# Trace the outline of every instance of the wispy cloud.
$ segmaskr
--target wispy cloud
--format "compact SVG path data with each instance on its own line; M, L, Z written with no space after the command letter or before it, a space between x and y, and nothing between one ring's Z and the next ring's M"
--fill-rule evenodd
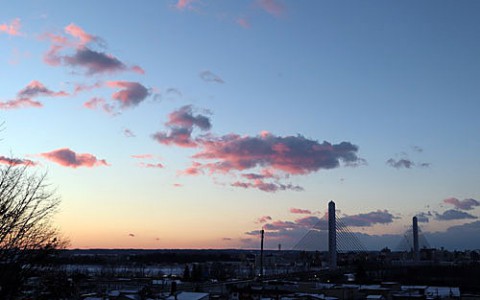
M139 154L137 155L131 155L132 158L139 159L152 159L154 156L151 154Z
M237 24L244 28L248 28L247 29L251 27L250 21L246 18L242 17L243 18L237 18L236 21Z
M177 9L182 10L187 9L191 9L192 7L192 3L196 2L198 0L178 0L175 6Z
M3 164L13 166L23 165L28 166L33 166L37 165L37 163L27 159L12 158L3 156L0 156L0 164Z
M55 150L49 152L41 153L40 156L55 163L65 167L75 168L82 167L87 167L89 168L99 166L109 166L106 160L102 159L97 159L94 155L87 153L77 153L73 151L68 148L64 148Z
M372 212L346 216L340 218L340 221L343 222L346 226L359 227L367 227L372 226L376 224L387 224L392 223L395 218L393 214L392 214L387 210L378 210Z
M141 162L139 165L144 168L164 168L164 165L160 163L149 163Z
M386 161L386 164L391 167L398 169L402 169L403 168L407 169L411 169L415 167L424 168L429 168L431 165L431 163L425 162L414 162L411 158L410 160L409 156L407 152L402 152L396 155L397 158L391 158ZM411 150L415 153L413 154L418 154L423 153L423 149L419 146L410 146Z
M420 223L428 223L430 219L433 215L430 211L426 212L423 212L416 214L417 220Z
M223 79L217 75L212 72L208 70L204 71L202 71L199 75L201 79L207 82L213 82L222 84L225 83Z
M441 213L443 214L436 213L436 219L438 220L445 221L456 220L471 219L475 219L479 218L475 216L466 212L458 210L451 209Z
M278 17L284 14L285 10L285 6L281 3L279 1L273 0L258 0L256 1L259 7L261 8L266 12L277 17Z
M43 107L42 103L34 99L38 97L62 97L69 96L68 92L62 91L55 92L49 89L42 83L36 80L32 80L26 87L22 89L17 93L16 98L11 100L0 102L0 109L5 110L32 107L38 108Z
M93 41L97 41L99 39L98 38L92 35L87 33L81 28L75 24L73 23L72 23L65 27L65 32L70 35L80 40L80 45L85 45Z
M89 100L85 102L84 103L83 105L85 108L93 110L100 109L106 113L111 115L115 115L116 114L114 106L106 102L106 100L102 98L96 97L94 97Z
M144 75L145 74L145 70L139 66L137 65L132 66L130 69L132 69L130 70L138 74Z
M150 168L155 169L164 168L164 166L162 163L156 162L151 162L151 160L155 160L155 156L152 154L139 154L135 155L131 155L132 158L139 160L150 160L150 162L147 162L143 161L138 164L140 167L145 168Z
M472 198L470 198L462 200L457 199L457 198L452 197L443 200L444 203L452 205L457 209L464 210L471 210L478 206L480 206L480 202L479 201Z
M68 92L62 91L55 92L49 89L42 83L40 81L34 80L29 83L26 87L21 90L17 93L18 98L34 98L43 96L46 97L62 97L69 96Z
M416 165L415 164L414 162L408 159L400 159L396 160L392 158L391 158L386 161L386 164L397 169L404 168L406 168L409 169Z
M43 107L43 103L27 98L19 98L21 99L17 99L1 102L0 103L0 109L3 110L17 109L22 108L26 108L30 107L39 108Z
M312 214L312 212L310 210L297 208L290 208L290 213L297 214Z
M87 91L91 91L97 89L98 89L104 86L104 83L97 81L96 83L90 84L76 83L74 86L74 92L73 90L74 95L76 95L82 92Z
M265 215L267 216L262 216L257 219L256 222L257 223L261 223L259 224L265 223L272 220L271 216Z
M248 188L253 188L258 189L265 192L271 192L273 193L279 191L291 190L296 191L303 191L303 188L297 185L288 184L284 184L276 182L266 182L262 180L258 179L257 179L250 182L242 182L238 181L231 183L231 186L235 187Z
M136 137L135 133L131 130L127 128L126 127L123 131L124 136L129 138Z
M423 148L422 148L419 146L415 145L411 147L414 152L421 153L423 152Z
M184 170L178 172L179 175L188 175L193 176L203 174L202 166L203 165L197 162L192 162L191 166L187 168Z

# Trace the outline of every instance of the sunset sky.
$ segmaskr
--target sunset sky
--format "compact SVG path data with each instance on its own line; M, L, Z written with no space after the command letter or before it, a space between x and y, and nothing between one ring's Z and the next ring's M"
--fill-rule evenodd
M71 242L71 248L257 248L259 243L258 230L265 227L267 248L292 248L312 226L324 220L328 201L335 200L341 221L370 240L366 248L393 247L409 227L413 216L417 215L423 232L432 246L454 249L480 248L480 220L480 1L311 1L261 0L225 1L190 0L168 1L31 1L5 1L0 12L0 90L1 130L0 164L28 165L30 173L48 172L48 181L63 201L54 222Z

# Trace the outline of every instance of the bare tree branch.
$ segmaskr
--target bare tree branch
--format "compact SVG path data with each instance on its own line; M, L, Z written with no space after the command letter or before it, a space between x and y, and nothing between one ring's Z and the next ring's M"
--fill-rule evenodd
M46 175L29 174L26 166L10 166L0 167L0 291L0 299L8 299L17 292L26 276L31 271L40 266L41 261L54 250L66 246L66 240L61 238L57 229L52 226L52 217L57 210L60 200L50 188L46 181Z

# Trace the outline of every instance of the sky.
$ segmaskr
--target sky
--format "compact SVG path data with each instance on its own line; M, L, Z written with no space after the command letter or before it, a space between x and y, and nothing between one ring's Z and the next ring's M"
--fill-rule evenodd
M160 1L97 1L67 2L34 0L3 3L0 12L0 118L3 123L0 164L26 166L33 173L48 173L48 181L62 201L54 221L73 248L235 248L250 249L259 247L259 230L265 228L267 249L291 249L313 227L320 228L325 221L328 201L335 200L338 220L363 237L367 249L395 247L410 228L413 215L418 217L421 229L431 246L452 249L480 248L480 220L480 117L480 1L306 1L268 0L219 1L196 0ZM326 241L319 241L319 248L325 248Z

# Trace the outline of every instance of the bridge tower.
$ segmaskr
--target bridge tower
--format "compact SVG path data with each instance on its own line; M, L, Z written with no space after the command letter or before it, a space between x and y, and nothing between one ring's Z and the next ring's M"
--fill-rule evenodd
M263 228L262 227L261 234L261 243L260 260L260 271L259 275L261 279L263 279L264 273L263 261L264 251L264 232L265 232Z
M419 248L419 242L418 225L418 221L416 216L414 216L412 221L413 233L413 255L414 261L419 261L420 257Z
M330 270L332 270L336 269L337 265L337 256L336 233L336 226L335 203L331 200L328 205L328 236L329 258L329 264Z

